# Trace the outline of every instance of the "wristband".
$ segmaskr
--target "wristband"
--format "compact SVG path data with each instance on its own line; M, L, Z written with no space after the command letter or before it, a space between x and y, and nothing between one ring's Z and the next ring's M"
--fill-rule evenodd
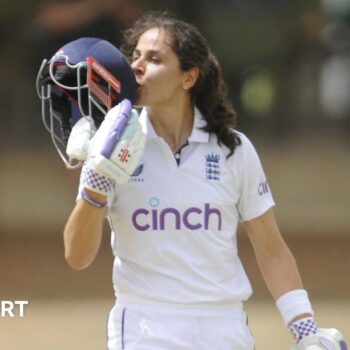
M97 201L91 197L88 193L83 190L82 189L81 194L82 199L94 206L100 208L105 208L107 204L107 200L106 202L101 202Z
M309 314L313 315L313 310L306 291L302 289L293 290L284 294L276 300L276 305L280 312L286 326L288 326L293 319L298 316L304 314Z

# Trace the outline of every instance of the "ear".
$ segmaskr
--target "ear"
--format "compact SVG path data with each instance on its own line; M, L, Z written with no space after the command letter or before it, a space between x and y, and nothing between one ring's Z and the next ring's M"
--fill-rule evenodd
M194 67L184 72L183 79L183 86L184 90L188 90L192 88L195 84L198 79L199 75L199 69L198 67Z

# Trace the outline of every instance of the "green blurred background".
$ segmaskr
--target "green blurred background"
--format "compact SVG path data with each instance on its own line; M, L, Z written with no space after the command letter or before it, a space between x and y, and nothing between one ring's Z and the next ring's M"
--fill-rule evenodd
M79 173L66 170L57 155L41 122L40 103L35 90L36 73L43 58L48 58L66 42L82 36L101 37L119 45L121 31L144 10L168 10L198 26L221 63L232 101L238 113L238 129L246 133L256 146L265 168L277 205L275 210L282 231L297 259L301 272L324 326L338 326L350 339L349 301L350 273L350 137L350 0L208 0L146 1L129 0L65 1L2 0L0 6L0 109L1 171L0 194L0 300L29 300L30 304L23 319L0 318L0 349L8 350L21 349L103 349L105 341L105 321L113 299L111 280L112 258L109 246L109 232L106 228L101 250L94 264L87 271L77 272L70 270L63 258L62 229L74 203ZM256 292L248 306L252 326L257 338L257 349L285 349L289 341L257 269L251 248L244 234L240 231L239 238L241 256ZM276 338L276 328L280 328L282 336Z

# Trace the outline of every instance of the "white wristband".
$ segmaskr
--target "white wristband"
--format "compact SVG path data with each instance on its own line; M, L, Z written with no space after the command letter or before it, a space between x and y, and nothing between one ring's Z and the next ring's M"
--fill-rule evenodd
M304 314L309 314L313 315L313 310L306 291L302 289L297 290L293 290L284 294L276 300L276 305L280 312L286 326L288 326L293 319L298 316Z

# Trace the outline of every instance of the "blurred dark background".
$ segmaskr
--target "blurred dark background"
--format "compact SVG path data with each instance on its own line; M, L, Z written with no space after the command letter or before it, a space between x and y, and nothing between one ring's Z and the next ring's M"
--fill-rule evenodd
M2 0L0 14L1 89L0 102L4 116L1 120L1 140L12 149L42 150L42 130L40 119L40 108L34 87L36 74L43 58L49 58L65 43L82 36L96 36L106 39L119 46L122 30L144 11L150 9L169 10L180 17L197 25L220 60L233 102L239 114L239 129L263 135L274 143L295 141L300 133L310 129L316 133L326 133L336 132L339 137L346 139L350 128L349 96L350 86L350 3L346 0L295 0L245 0L192 1L100 0L48 0L42 1Z
M316 297L347 297L349 288L350 198L350 137L350 2L346 0L215 0L138 1L134 0L67 1L2 0L0 6L0 108L1 112L0 127L1 150L0 155L0 299L27 299L39 297L70 297L113 296L110 280L112 261L109 248L108 228L97 260L89 270L77 273L70 270L63 259L62 232L66 220L74 204L78 174L64 168L41 122L41 106L35 90L36 75L42 60L50 57L67 42L82 36L102 37L119 46L122 30L146 10L168 10L199 27L221 63L232 101L238 113L238 129L246 133L257 147L277 203L276 212L282 230L298 260L307 286ZM257 296L266 296L267 292L257 272L250 247L242 232L240 239L242 257L252 278Z

